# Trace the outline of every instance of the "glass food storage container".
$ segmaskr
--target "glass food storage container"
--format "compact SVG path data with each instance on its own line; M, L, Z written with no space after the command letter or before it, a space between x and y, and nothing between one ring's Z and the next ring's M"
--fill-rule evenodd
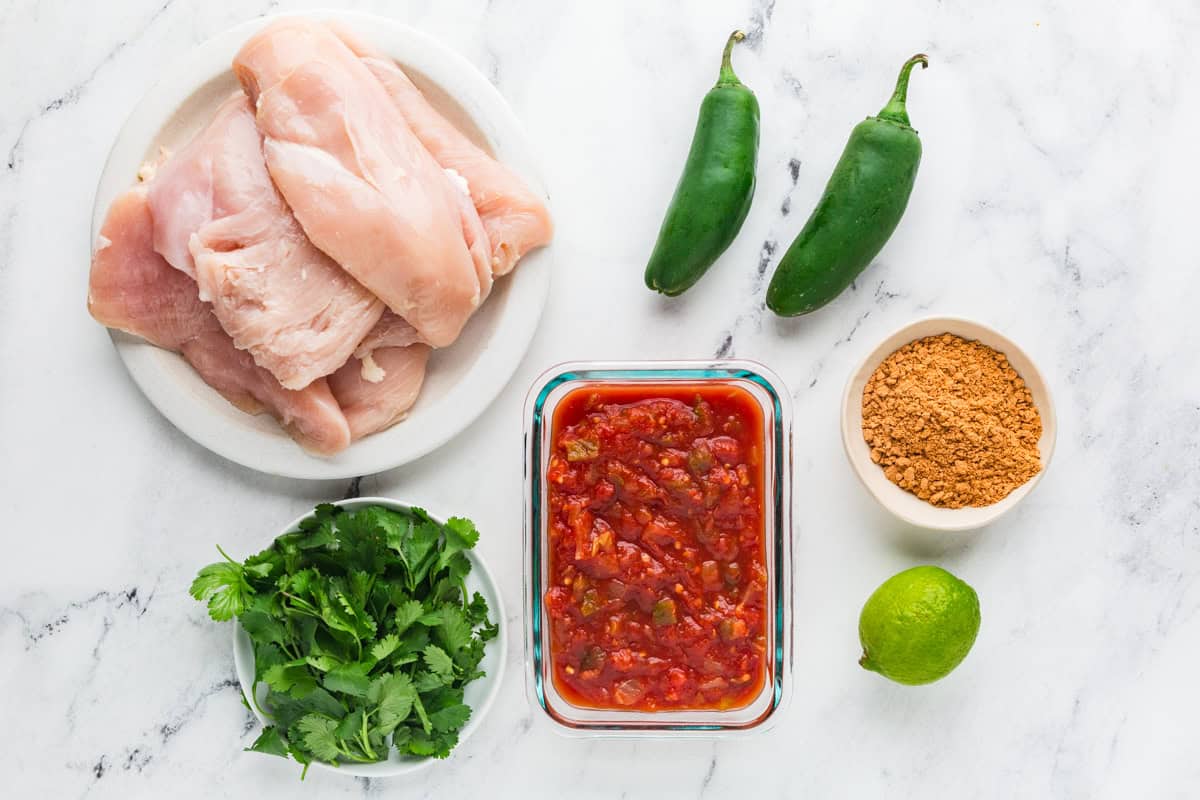
M791 631L792 582L791 561L791 398L779 377L761 364L743 359L688 362L572 362L553 367L537 378L527 397L524 415L525 503L524 518L524 570L525 654L528 692L531 702L562 732L569 735L642 737L671 736L720 737L765 729L775 721L790 696L792 650ZM761 515L766 586L762 623L764 642L761 688L743 705L727 709L665 710L637 710L629 708L595 708L569 699L556 683L545 595L550 586L549 498L546 475L553 449L555 412L564 401L579 391L619 389L625 398L653 398L657 386L677 393L694 385L703 389L728 386L743 391L761 411Z

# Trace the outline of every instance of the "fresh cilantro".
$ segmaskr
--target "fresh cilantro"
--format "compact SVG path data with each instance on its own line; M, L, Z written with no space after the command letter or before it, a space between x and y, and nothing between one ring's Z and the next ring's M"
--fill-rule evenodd
M331 655L324 653L308 655L305 660L312 667L321 672L328 672L344 665L345 662Z
M469 603L464 610L467 616L468 621L473 625L481 624L486 622L489 610L485 599L480 593L476 592Z
M437 627L435 636L449 654L457 654L467 648L472 638L472 627L461 610L453 606L444 606L442 613L442 619Z
M466 555L480 537L471 521L454 517L442 525L418 508L400 512L376 506L350 511L323 503L293 531L278 537L270 547L239 564L220 551L225 560L202 568L191 586L191 595L207 605L214 620L237 618L254 645L256 694L249 701L272 720L247 750L291 757L306 767L313 759L333 763L384 761L393 748L403 755L446 758L472 711L463 701L465 685L483 675L479 667L487 643L498 634L482 595L467 596L466 581L472 565Z
M370 685L370 680L367 676L369 666L362 664L353 664L334 668L326 673L323 679L323 685L329 692L338 692L356 697L364 697Z
M454 668L454 662L443 649L435 645L430 644L425 647L423 652L424 660L430 671L446 681L452 676Z
M433 730L438 732L455 731L459 729L465 724L471 713L470 707L462 703L458 703L439 710L429 715L430 720Z
M395 611L394 623L396 632L401 634L407 631L411 625L419 620L425 611L420 601L413 599L408 599L398 605Z
M472 521L464 518L451 517L444 526L445 544L438 558L438 571L447 568L454 557L463 551L474 547L478 540L479 535Z
M284 621L264 611L252 609L241 614L238 621L255 642L272 643L282 645L286 644L288 635Z
M254 590L247 579L245 568L231 559L221 550L227 561L208 565L200 570L190 587L190 594L195 599L207 603L210 615L215 620L224 621L244 612Z
M295 724L295 735L299 737L303 743L304 747L318 759L336 764L339 757L342 753L338 746L338 738L337 734L338 722L334 719L313 713L304 716Z
M408 676L400 672L383 676L373 683L366 699L375 706L376 723L385 734L394 731L397 726L408 718L417 695L417 690Z
M305 696L317 686L317 680L306 666L304 661L272 665L264 672L263 679L272 691L290 694L294 696Z
M422 670L417 672L413 680L414 685L419 692L428 692L441 687L445 685L446 679L449 675L444 676L428 670Z
M410 628L401 638L401 647L403 651L417 653L421 652L430 641L430 637L428 628L418 625Z
M432 731L432 726L421 698L420 694L416 694L413 700L413 707L420 721L423 732L427 734Z
M391 633L376 641L370 648L370 654L375 663L382 661L394 652L400 647L400 639L395 633Z
M258 737L246 750L286 757L288 753L288 747L275 726L266 726Z
M355 738L361 729L365 722L365 716L363 708L359 708L347 715L339 722L335 731L338 738L343 740Z
M255 667L256 681L262 681L267 670L277 665L281 665L287 660L282 650L275 643L260 641L253 642L255 657Z

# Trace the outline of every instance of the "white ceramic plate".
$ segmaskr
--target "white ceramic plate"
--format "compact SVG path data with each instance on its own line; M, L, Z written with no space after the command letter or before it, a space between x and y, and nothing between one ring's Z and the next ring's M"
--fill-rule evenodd
M388 430L360 440L336 456L325 458L305 453L267 415L253 416L240 412L205 384L181 357L123 333L112 332L114 343L132 378L155 407L178 428L202 446L237 463L267 473L304 479L336 479L374 473L405 464L439 447L470 424L492 402L511 377L532 340L546 300L553 257L552 246L527 255L512 274L497 281L494 290L454 344L433 354L419 399L405 420ZM162 147L177 149L208 122L217 104L238 88L230 63L243 42L274 18L263 18L241 24L209 40L178 61L167 65L157 85L141 100L121 130L100 179L92 221L93 243L112 199L136 182L138 167ZM309 16L338 20L394 58L444 115L544 195L544 189L519 123L499 93L470 62L428 36L391 19L348 12L314 12Z
M487 644L480 666L485 672L485 676L467 685L464 692L464 701L472 710L471 716L459 735L459 748L480 724L493 703L503 679L507 637L504 611L499 589L486 565L475 550L465 552L473 568L465 580L468 593L479 592L488 603L490 619L499 625L499 635ZM337 767L315 760L311 767L346 776L372 778L397 776L418 771L437 763L438 759L401 756L392 748L388 760L372 764L347 763ZM241 626L234 624L233 647L235 670L244 696L249 698L254 682L254 656L252 642ZM369 497L341 501L334 504L350 510L370 505L380 505L396 510L407 510L408 505L394 500ZM308 512L294 520L277 535L297 530L299 523L312 513ZM271 723L255 709L251 709L262 725ZM259 686L259 706L265 699L267 687ZM441 523L446 519L425 508L431 517Z
M1056 415L1048 386L1032 360L1020 347L998 332L980 323L956 317L930 317L906 325L883 340L851 374L844 391L842 414L842 434L845 451L858 477L880 505L907 523L925 529L943 531L963 531L981 528L993 522L1016 506L1038 483L1049 467L1056 441ZM870 450L862 434L862 393L871 374L886 357L903 345L918 339L948 333L979 342L1004 354L1012 366L1025 381L1041 417L1042 433L1039 443L1042 471L998 502L985 507L944 508L931 505L889 481L882 469L870 460Z

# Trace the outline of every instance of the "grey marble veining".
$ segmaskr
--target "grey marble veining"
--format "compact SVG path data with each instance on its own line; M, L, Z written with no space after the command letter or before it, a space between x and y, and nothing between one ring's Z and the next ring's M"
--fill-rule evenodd
M15 0L0 14L0 498L7 555L0 561L0 673L8 690L0 760L7 797L335 797L404 796L761 797L1191 797L1200 781L1193 722L1200 714L1195 665L1200 655L1200 266L1191 238L1197 226L1200 6L1189 0L1130 5L1112 0L982 4L831 2L564 3L527 0L376 1L345 4L402 19L437 36L476 64L511 102L540 158L558 222L556 273L540 336L498 402L452 444L413 465L354 482L304 483L254 474L201 450L159 416L127 378L106 335L84 312L92 194L113 136L164 62L247 17L323 3ZM781 722L764 736L714 742L563 740L532 712L524 693L520 633L521 400L533 377L552 362L580 358L706 358L717 355L759 359L783 375L795 399L795 697ZM359 782L313 772L301 786L295 765L242 751L256 731L238 696L226 628L213 624L185 590L217 542L242 555L262 546L280 524L320 500L379 493L456 509L485 531L480 547L502 583L511 634L505 685L484 726L450 760L411 780ZM840 450L837 406L847 373L882 336L915 317L939 312L974 317L1000 328L1036 358L1056 394L1059 446L1044 482L1017 511L987 531L918 550L857 484ZM912 78L910 110L926 151L909 211L891 244L842 298L812 317L779 321L762 306L766 281L812 207L854 123L883 105L900 62L920 50L931 64ZM739 238L709 275L683 297L669 302L644 290L640 276L726 35L740 25L750 34L735 64L762 104L763 130L756 201ZM950 678L926 688L897 687L857 668L856 620L862 601L884 577L917 562L940 563L973 583L981 597L984 624L974 652Z

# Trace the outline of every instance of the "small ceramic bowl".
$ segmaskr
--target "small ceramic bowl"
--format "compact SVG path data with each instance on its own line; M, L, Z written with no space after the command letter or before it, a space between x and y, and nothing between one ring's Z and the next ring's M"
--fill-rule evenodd
M466 685L464 701L472 710L469 720L460 732L456 751L479 726L491 707L502 683L507 645L507 628L501 595L495 579L476 550L464 551L472 568L465 581L467 593L479 592L488 603L489 617L499 623L499 635L487 644L480 666L486 675ZM437 759L402 756L394 749L390 749L388 760L367 764L343 763L337 766L317 761L312 762L312 768L346 776L369 778L393 777L417 772L441 762ZM255 670L253 645L248 634L234 621L233 640L235 669L244 697L250 697L253 690ZM349 510L375 505L399 511L408 510L409 504L377 496L338 501L333 504ZM280 531L276 536L297 530L300 522L313 514L309 512L294 520ZM267 687L259 683L257 697L260 706L265 702ZM271 722L255 708L251 711L263 726ZM447 519L426 508L431 518L440 523Z
M842 414L842 438L847 455L857 475L869 492L881 506L905 522L922 528L944 531L962 531L980 528L993 522L1015 507L1037 484L1049 466L1056 440L1056 418L1048 386L1033 362L1021 348L1000 333L978 322L952 317L930 317L909 324L894 332L873 349L851 374L844 391ZM934 506L893 484L870 458L870 449L862 435L862 394L868 379L881 362L895 350L912 341L944 333L948 333L979 342L1005 354L1012 366L1025 381L1041 417L1042 433L1039 443L1042 471L998 502L985 507L943 508Z

